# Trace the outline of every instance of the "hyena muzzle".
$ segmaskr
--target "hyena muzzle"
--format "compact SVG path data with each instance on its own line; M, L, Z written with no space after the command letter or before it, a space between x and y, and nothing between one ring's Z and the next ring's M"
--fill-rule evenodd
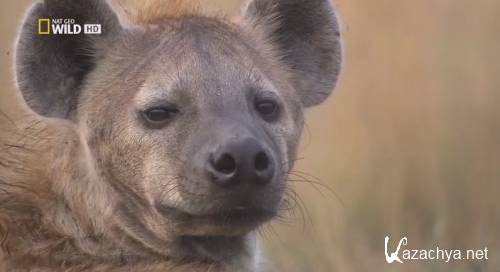
M0 138L0 208L1 268L10 271L188 271L257 271L257 241L255 232L264 223L277 216L284 204L287 175L292 168L304 121L303 110L323 102L334 89L340 69L341 53L339 28L333 7L329 0L251 0L240 18L233 20L204 15L195 9L180 8L183 1L143 1L143 11L131 11L119 1L89 0L45 0L34 4L26 16L18 39L16 51L16 70L19 89L30 110L29 121L8 129L7 122L0 123L3 128ZM102 35L38 35L38 20L44 18L73 18L77 24L102 24Z

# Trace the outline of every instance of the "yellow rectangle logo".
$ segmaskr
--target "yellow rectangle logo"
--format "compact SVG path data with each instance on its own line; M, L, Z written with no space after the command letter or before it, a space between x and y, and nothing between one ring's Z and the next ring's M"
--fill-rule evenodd
M50 25L51 27L50 19L38 19L38 34L41 35L47 35L51 34Z

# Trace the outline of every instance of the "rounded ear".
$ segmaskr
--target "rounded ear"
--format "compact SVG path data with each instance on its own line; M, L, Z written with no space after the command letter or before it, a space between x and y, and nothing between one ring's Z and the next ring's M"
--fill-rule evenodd
M266 38L276 46L285 63L292 72L293 82L305 106L314 106L324 101L332 92L336 84L341 68L342 57L341 40L338 22L335 12L330 0L253 0L249 3L244 16L244 20L248 21L256 27L264 30L267 36Z
M76 110L82 82L86 76L93 68L96 60L105 48L110 38L121 30L117 17L104 0L46 0L33 5L25 17L17 42L15 64L17 81L20 90L28 105L40 115L48 117L71 118ZM61 26L57 24L56 19L71 19L82 28L80 34L58 34L55 28ZM101 24L101 34L84 34L84 24Z

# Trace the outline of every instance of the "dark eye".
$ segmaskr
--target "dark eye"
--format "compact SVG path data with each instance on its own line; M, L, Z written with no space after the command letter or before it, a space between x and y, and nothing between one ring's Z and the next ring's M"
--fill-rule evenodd
M169 121L177 114L180 113L178 109L174 107L155 107L146 110L142 113L146 121L150 124L155 126L156 127L164 125Z
M269 122L275 121L277 118L279 114L279 107L278 103L274 100L270 99L260 99L262 100L257 100L255 103L255 107L257 111L262 117L264 119Z

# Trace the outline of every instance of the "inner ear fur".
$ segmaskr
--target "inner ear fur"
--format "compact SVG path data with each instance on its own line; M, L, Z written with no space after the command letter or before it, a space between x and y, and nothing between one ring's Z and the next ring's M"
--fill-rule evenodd
M17 42L15 64L17 81L19 88L29 107L40 115L48 117L71 118L76 109L81 86L85 77L93 68L100 51L99 46L108 38L121 29L116 15L110 8L105 1L95 0L46 0L32 5L25 18ZM75 35L57 35L53 34L39 35L39 19L72 19L83 28L83 24L102 24L102 35L86 35L82 33Z
M322 102L332 93L337 81L341 68L342 57L341 40L338 21L334 7L329 0L251 0L248 5L244 15L245 20L259 29L263 29L266 34L266 39L276 46L283 61L292 74L293 83L299 94L304 106L313 106Z

